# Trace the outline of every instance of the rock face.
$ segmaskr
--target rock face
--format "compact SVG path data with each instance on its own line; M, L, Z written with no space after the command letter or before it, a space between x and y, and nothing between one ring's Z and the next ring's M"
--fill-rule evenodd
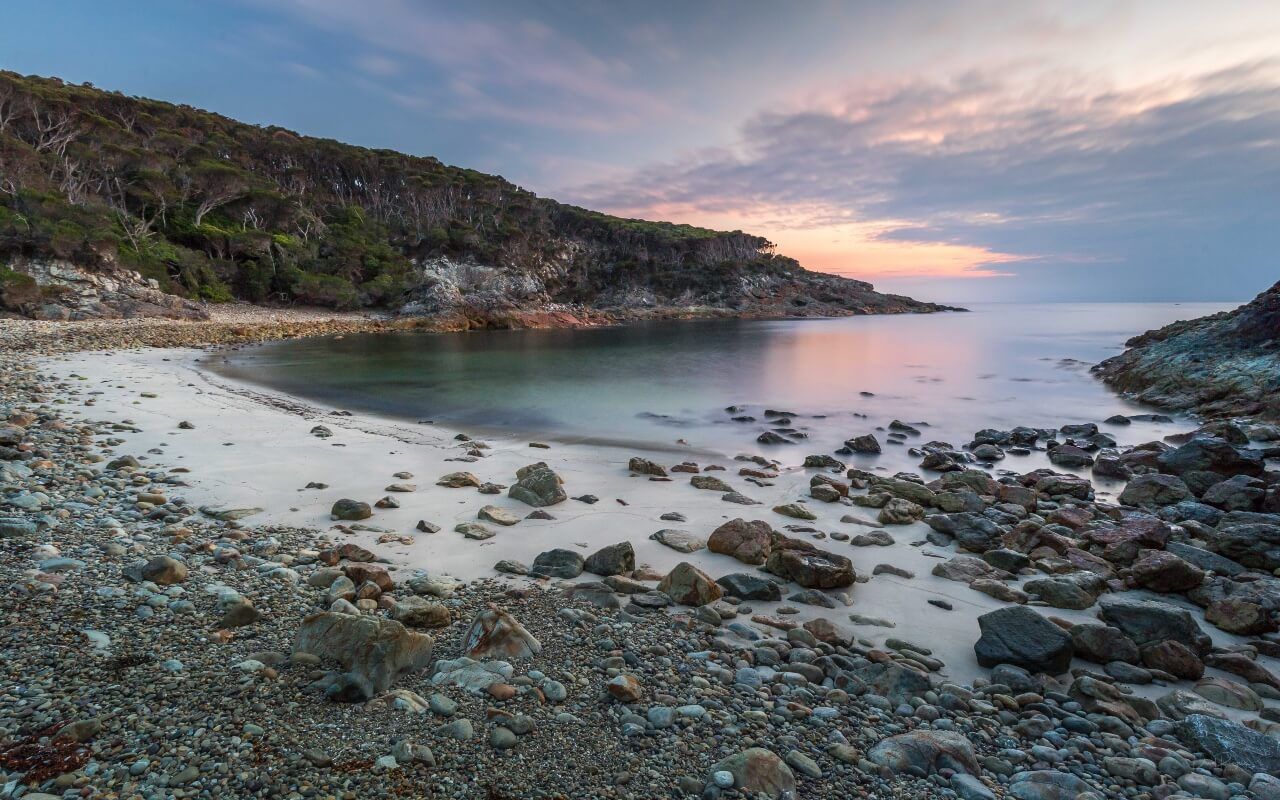
M538 640L507 612L492 606L478 613L463 638L463 648L468 657L479 660L493 659L508 660L519 660L528 659L541 652L542 646Z
M59 320L126 319L149 317L195 320L208 319L208 312L198 303L162 292L157 281L145 279L140 273L108 264L92 271L60 259L17 259L10 260L9 266L23 283L25 291L15 291L15 286L6 283L0 292L0 310L7 309L36 319Z
M511 498L535 507L542 507L554 505L567 500L567 495L563 488L561 478L544 462L539 462L522 468L517 471L517 482L510 488L508 493Z
M387 690L399 676L424 667L430 662L433 643L431 636L408 630L399 622L367 616L323 612L306 617L297 633L293 648L294 653L306 653L342 664L365 692L367 698Z
M1280 282L1247 304L1232 311L1172 324L1128 340L1125 352L1098 365L1094 370L1111 386L1142 401L1174 409L1193 410L1208 417L1255 415L1280 420L1280 350L1274 346L1280 338Z
M993 667L1000 664L1010 664L1022 667L1032 672L1063 673L1069 668L1074 649L1071 635L1036 612L1024 606L1012 606L984 614L978 620L982 635L974 647L979 664L985 667Z

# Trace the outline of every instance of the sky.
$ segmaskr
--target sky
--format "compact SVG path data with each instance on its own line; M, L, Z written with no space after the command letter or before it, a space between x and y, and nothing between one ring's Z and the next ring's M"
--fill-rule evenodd
M541 195L627 216L744 230L767 237L807 267L869 280L881 288L939 301L1229 301L1246 299L1280 278L1280 1L1078 0L922 0L771 3L743 0L624 3L608 0L434 2L429 0L212 0L203 3L83 0L7 0L0 36L0 67L202 107L233 117L367 146L391 148L501 175Z

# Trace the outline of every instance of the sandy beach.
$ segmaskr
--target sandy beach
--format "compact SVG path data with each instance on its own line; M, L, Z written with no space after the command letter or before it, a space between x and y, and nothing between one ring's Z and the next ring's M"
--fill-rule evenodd
M148 467L187 468L185 496L191 504L216 510L262 509L242 520L243 525L283 525L317 530L324 540L358 543L410 574L448 575L468 582L498 576L517 584L530 580L496 574L493 564L504 559L530 564L539 553L561 547L586 555L624 540L635 548L637 562L662 574L686 560L714 577L756 569L705 549L686 555L649 538L664 527L685 530L705 539L716 527L733 518L763 519L777 528L798 524L797 535L852 559L860 581L851 588L828 592L836 608L786 602L751 601L754 611L774 616L784 606L797 623L822 616L869 646L881 646L888 637L925 643L946 666L938 676L968 683L983 673L973 655L980 615L1007 605L960 583L930 574L935 565L958 554L955 546L939 547L924 541L930 529L922 523L880 526L873 509L818 502L809 497L810 478L822 470L786 464L769 486L757 486L736 475L740 466L756 467L729 454L683 449L673 440L651 450L547 441L545 450L515 436L470 439L468 432L327 408L219 376L200 365L209 353L191 348L76 353L44 360L42 370L63 380L79 380L93 405L77 412L96 419L129 421L117 451L136 455ZM518 468L543 460L563 478L570 500L547 509L553 520L525 519L509 528L478 519L479 509L492 504L522 518L535 509L506 496L435 485L440 476L459 471L473 472L481 481L510 485ZM673 473L670 482L651 481L626 469L633 455L669 466L691 460L760 503L747 507L722 501L719 492L694 489L687 474ZM349 498L372 504L389 495L400 508L374 508L374 517L357 524L336 522L329 513L335 500ZM880 529L891 534L894 545L857 547L828 538L830 533L854 535ZM771 511L775 505L803 501L818 518L805 523ZM484 541L471 540L453 530L458 523L485 523L497 535ZM1053 609L1055 615L1074 621L1094 620L1095 610ZM871 573L881 563L913 572L913 578ZM893 628L850 622L849 614L895 623ZM1213 629L1215 643L1227 646L1244 640ZM441 528L436 534L416 530L419 519ZM686 522L666 522L659 517L673 511L685 516ZM411 484L413 492L389 492L390 484ZM460 461L479 443L483 458ZM950 612L929 604L938 599L954 606ZM311 433L317 425L333 432L325 438ZM593 505L571 498L597 496ZM840 521L850 515L865 524Z

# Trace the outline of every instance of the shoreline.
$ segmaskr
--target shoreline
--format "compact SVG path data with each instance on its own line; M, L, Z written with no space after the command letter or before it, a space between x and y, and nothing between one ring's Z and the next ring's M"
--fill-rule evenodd
M672 463L672 451L566 442L539 449L517 434L489 436L473 461L452 461L482 444L451 428L336 411L210 373L198 363L207 350L140 345L34 356L0 351L0 404L18 445L0 468L8 492L0 571L22 614L1 634L14 712L0 711L0 777L45 793L76 787L90 797L162 790L176 797L285 795L307 786L319 797L418 796L430 785L438 797L696 797L724 770L739 783L762 771L785 788L770 797L902 796L1036 799L1038 780L1101 796L1136 786L1129 765L1160 749L1204 770L1206 779L1272 800L1226 753L1207 759L1187 752L1182 717L1202 713L1264 726L1274 717L1225 704L1244 667L1226 657L1252 648L1258 676L1280 673L1280 641L1200 625L1215 703L1161 669L1074 660L1072 673L989 672L974 659L982 618L1002 609L1030 609L1066 628L1094 625L1105 601L1154 600L1201 620L1201 609L1187 597L1133 585L1129 565L1086 607L1000 598L934 572L980 562L923 522L882 525L871 502L818 502L814 479L831 471L781 464L765 485L747 485L738 470L762 465L699 454L700 476L721 478L761 503L737 506L673 473L669 484L630 474L632 456ZM795 600L790 582L779 599L668 607L653 583L686 561L713 578L732 573L767 578L753 566L705 549L684 554L649 539L659 528L679 528L700 537L735 517L763 520L796 540L851 559L858 578L852 586L819 593L831 606ZM341 620L345 602L363 620L409 619L434 641L434 666L404 675L365 704L334 703L344 679L325 660L291 650L310 613ZM1017 527L1042 566L996 582L1015 592L1034 578L1090 575L1089 530L1122 521L1117 506L1032 491L1031 509L1053 526L1059 553L1034 543L1040 525ZM512 614L543 651L511 658L515 670L469 690L475 671L452 678L442 664L469 651L469 624L496 606ZM621 541L631 543L637 569L606 585L585 573L573 582L496 574L498 560L528 563L556 548L585 556ZM519 468L540 460L562 477L569 498L545 509L554 519L523 518L534 509L506 496L435 485L449 471L474 472L480 481L510 485ZM213 328L217 337L355 331L382 320L308 317L269 321L251 329ZM334 501L348 498L373 505L383 496L399 502L354 525L329 519ZM854 469L850 501L896 485ZM818 517L810 523L769 510L799 501ZM952 748L958 769L919 759L932 748ZM1159 770L1136 785L1197 787ZM890 546L852 546L850 535L890 533ZM484 505L515 515L509 527L477 518ZM453 528L481 521L496 533L474 541ZM1280 678L1272 695L1254 680L1269 713L1280 708ZM1019 760L992 742L995 735L1018 741ZM165 324L146 324L141 340L162 341ZM982 506L1008 516L1013 506L997 497ZM65 761L68 770L45 774L38 765ZM742 792L711 787L714 797L743 797ZM415 529L418 518L440 527L434 534ZM174 340L199 338L177 323Z

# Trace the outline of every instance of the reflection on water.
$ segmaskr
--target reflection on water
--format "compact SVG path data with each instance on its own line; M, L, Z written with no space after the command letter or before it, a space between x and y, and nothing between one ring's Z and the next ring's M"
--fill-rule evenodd
M972 313L865 317L822 320L663 322L587 330L489 331L452 334L393 333L273 342L218 355L210 365L222 374L339 407L411 419L563 439L596 438L661 444L683 439L692 445L732 453L760 449L753 440L763 428L763 408L797 411L796 427L808 430L817 452L896 418L930 423L924 438L963 443L979 428L1023 425L1046 427L1136 411L1090 377L1088 366L1119 351L1128 337L1156 326L1228 308L1217 304L1057 304L977 306ZM741 405L758 423L731 423L724 407Z

